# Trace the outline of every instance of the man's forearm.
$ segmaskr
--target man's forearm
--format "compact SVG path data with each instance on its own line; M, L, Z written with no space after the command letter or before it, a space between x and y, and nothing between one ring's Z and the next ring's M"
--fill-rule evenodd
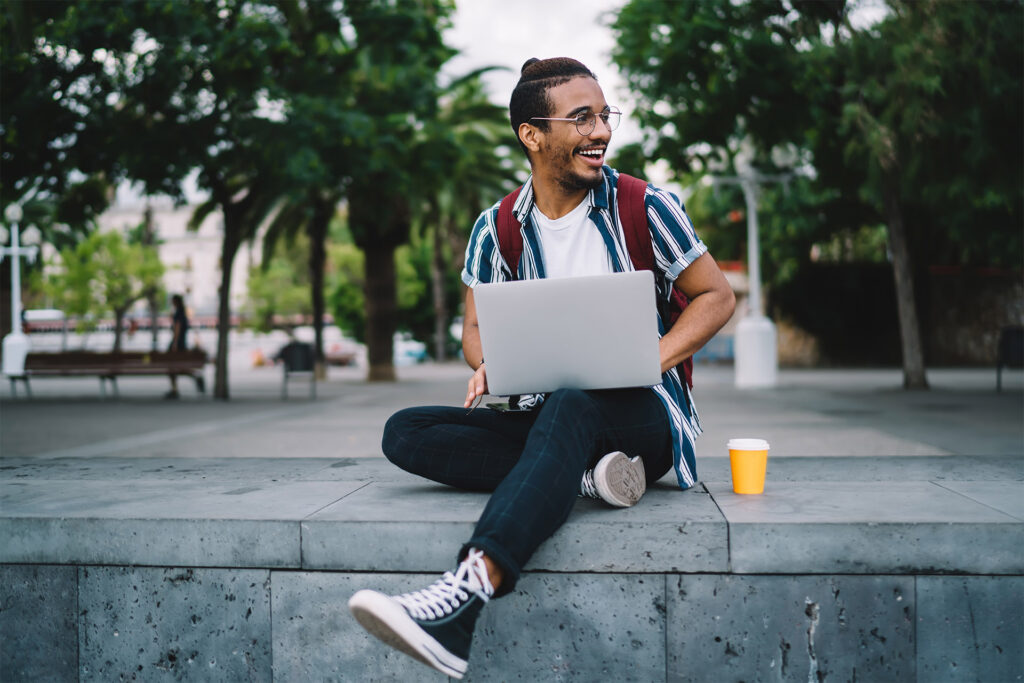
M735 298L731 290L712 290L694 298L685 309L672 327L662 338L659 346L662 372L674 367L703 347L729 320L735 307Z
M482 362L483 358L478 325L474 324L470 325L467 324L463 329L463 334L462 345L464 358L468 365L474 370L478 369Z
M468 365L474 370L478 370L483 360L479 329L472 289L468 287L466 291L464 321L462 335L462 346L464 358Z

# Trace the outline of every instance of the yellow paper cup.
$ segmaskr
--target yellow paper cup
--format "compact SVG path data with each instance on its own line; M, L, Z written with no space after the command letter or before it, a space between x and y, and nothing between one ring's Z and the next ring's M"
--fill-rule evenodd
M729 441L727 445L729 452L734 492L738 494L761 494L764 489L769 444L766 440L751 438L734 438Z

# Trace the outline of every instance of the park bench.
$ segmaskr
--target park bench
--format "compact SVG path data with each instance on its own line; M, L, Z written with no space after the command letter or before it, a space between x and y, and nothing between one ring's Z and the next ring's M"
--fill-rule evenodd
M125 376L154 376L163 375L190 376L195 380L198 391L205 392L203 369L208 360L207 353L199 348L185 351L163 352L105 352L71 351L55 353L31 353L27 355L23 375L10 375L12 394L16 396L16 381L23 381L27 395L31 397L30 379L42 377L68 377L97 376L100 380L101 393L106 396L106 381L112 385L114 396L118 395L117 378Z

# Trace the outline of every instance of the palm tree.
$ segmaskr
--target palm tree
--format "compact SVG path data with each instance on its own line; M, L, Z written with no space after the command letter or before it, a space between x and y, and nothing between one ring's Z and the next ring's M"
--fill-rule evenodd
M512 157L514 144L505 109L488 100L481 77L487 72L504 67L482 67L456 78L442 88L436 113L421 130L417 143L417 166L423 181L417 187L417 216L432 238L431 289L434 308L434 335L435 359L445 359L450 315L445 295L445 277L458 277L469 232L477 214L510 190L517 165Z

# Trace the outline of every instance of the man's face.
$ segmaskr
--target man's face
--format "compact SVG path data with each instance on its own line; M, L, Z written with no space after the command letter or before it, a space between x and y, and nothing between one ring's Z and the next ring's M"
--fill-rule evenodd
M542 132L540 149L534 156L535 164L544 168L557 183L570 192L593 189L603 181L602 167L604 163L606 150L611 138L611 132L605 123L598 117L594 130L584 137L579 133L574 123L566 121L548 121L548 130ZM552 106L549 117L572 118L582 112L599 114L608 106L598 82L588 77L577 77L572 80L550 89L548 93Z

